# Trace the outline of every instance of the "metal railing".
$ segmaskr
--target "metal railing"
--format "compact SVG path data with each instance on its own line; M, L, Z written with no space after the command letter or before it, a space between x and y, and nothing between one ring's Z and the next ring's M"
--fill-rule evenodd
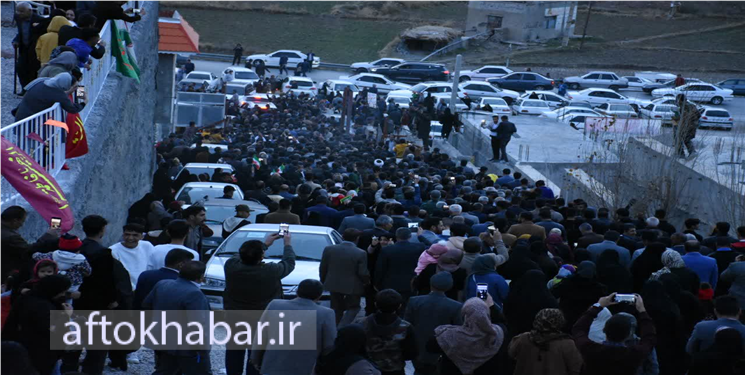
M90 70L83 69L83 78L80 85L85 87L86 96L88 100L86 107L79 113L84 125L88 116L93 109L96 101L107 78L109 73L114 68L115 60L111 53L111 22L116 22L113 20L108 20L105 24L99 34L101 38L106 44L106 52L101 59L93 59ZM123 21L117 21L122 23L116 25L123 28Z
M61 108L61 104L57 103L47 109L1 129L2 136L20 148L43 167L50 175L55 176L61 169L65 162L65 150L64 129L43 124L50 119L64 121L67 113ZM1 195L1 201L3 205L14 201L20 196L6 180L2 178ZM38 142L39 137L44 142Z

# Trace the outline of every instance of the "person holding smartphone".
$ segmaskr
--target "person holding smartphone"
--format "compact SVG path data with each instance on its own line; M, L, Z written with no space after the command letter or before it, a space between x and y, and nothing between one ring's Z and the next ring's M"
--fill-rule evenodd
M3 283L12 270L20 270L30 270L32 265L25 254L32 254L36 252L43 252L56 250L60 232L59 226L51 227L34 243L29 243L22 237L18 231L25 223L27 216L25 209L19 206L12 206L5 209L0 216L2 225L2 245L3 249L1 266L2 280ZM30 278L30 273L27 271L24 280Z

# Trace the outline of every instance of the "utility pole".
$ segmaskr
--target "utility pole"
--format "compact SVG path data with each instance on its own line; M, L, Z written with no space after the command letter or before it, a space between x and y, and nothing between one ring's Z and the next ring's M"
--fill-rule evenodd
M571 27L571 22L573 21L568 19L573 15L574 11L571 6L576 6L576 2L569 2L568 6L565 9L563 27L563 33L562 46L566 48L569 44L570 36L569 30Z
M590 0L588 7L587 14L584 27L583 28L582 38L581 39L579 48L581 51L586 35L586 33L589 22L592 9L593 2L591 1Z
M458 100L458 87L460 75L461 66L462 62L462 55L458 54L456 57L455 69L454 71L452 89L450 104L450 109L452 114L456 114L456 104Z

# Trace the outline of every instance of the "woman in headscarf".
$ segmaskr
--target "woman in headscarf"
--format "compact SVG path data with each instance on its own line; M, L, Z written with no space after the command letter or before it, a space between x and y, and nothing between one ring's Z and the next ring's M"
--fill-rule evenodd
M443 244L436 243L431 246L420 255L417 266L415 272L418 276L429 264L436 264L439 257L447 252L448 248Z
M705 319L705 313L704 308L700 300L695 296L680 286L670 273L661 277L659 281L662 283L668 295L676 304L680 312L683 324L683 332L686 337L690 337L696 324Z
M127 222L131 222L135 218L140 218L146 223L149 212L150 214L151 206L152 202L156 201L157 199L154 194L150 193L146 193L144 197L138 201L137 201L129 208Z
M685 374L689 359L685 349L688 338L686 334L679 307L669 295L661 282L654 280L649 280L644 285L640 294L644 300L645 308L655 324L657 340L655 348L658 356L660 371L660 375L674 375Z
M48 64L43 68L39 71L38 77L41 78L45 77L50 78L57 76L58 74L71 72L77 65L77 57L74 52L65 51L58 56L50 60Z
M492 375L496 373L499 364L497 354L504 341L504 329L500 326L491 323L489 304L477 298L471 298L465 302L462 308L463 325L443 325L435 329L435 335L427 344L427 350L434 353L441 353L442 355L439 365L439 374L458 375Z
M513 338L509 346L509 354L516 362L515 375L578 375L582 369L583 359L572 338L561 330L566 323L560 309L550 308L541 310L537 315L533 323L533 329L529 332L523 333Z
M579 264L576 273L567 278L552 289L552 293L559 301L559 306L564 314L566 320L565 331L570 332L572 327L583 313L600 298L608 294L606 286L597 281L595 264L590 261L584 261Z
M663 268L661 257L666 250L665 244L655 242L648 245L637 259L633 261L630 269L633 279L633 288L634 292L640 292L645 283L653 273Z
M472 274L468 277L465 298L477 297L477 284L486 284L489 295L491 295L495 305L501 310L505 299L506 299L509 291L509 286L503 277L496 272L496 258L491 254L477 256L472 266Z
M561 257L565 263L571 263L574 261L574 257L569 247L563 240L560 233L550 233L545 241L546 247L549 252L555 257Z
M632 292L632 278L628 269L620 264L620 257L618 252L614 251L605 251L600 254L597 263L597 271L598 281L606 286L608 293L614 292L624 294L628 294Z
M71 285L70 279L62 275L51 275L41 279L32 291L19 297L14 304L3 329L2 336L3 340L9 340L18 342L28 350L32 364L41 375L47 375L52 374L62 352L50 349L50 317L54 310L63 310L72 311L72 307L63 303L66 298L65 293Z
M605 324L613 315L607 308L603 308L592 322L588 336L589 339L599 344L606 343ZM654 347L635 375L659 375L659 366L656 352ZM629 347L637 344L640 339L635 333L637 325L636 317L625 312L621 312L616 315L626 316L629 320L631 324L630 334L625 343Z
M541 269L537 263L531 259L531 252L526 242L522 240L515 241L515 243L510 254L509 260L500 266L498 268L498 273L508 280L518 280L527 272L531 270L538 270L542 273ZM531 325L532 323L532 316L531 318Z
M38 78L27 85L24 89L26 92L20 104L15 110L15 120L19 121L51 107L56 103L60 104L63 110L69 113L78 113L85 107L85 103L80 104L72 102L69 96L76 82L70 73L62 73L50 78Z
M519 279L513 281L510 285L510 290L504 304L504 312L509 329L510 334L515 335L530 331L535 317L539 311L545 308L558 308L558 303L556 299L549 291L546 286L545 275L539 270L529 270Z
M460 261L462 260L463 252L457 249L448 249L445 253L439 256L437 263L428 265L413 281L413 288L418 291L418 295L425 295L430 293L430 278L435 274L445 271L451 273L453 280L453 287L445 293L448 298L459 301L460 299L460 292L465 288L465 281L467 274L465 269L459 268Z
M678 285L694 295L698 295L698 291L700 286L700 278L696 273L686 267L686 265L681 256L677 251L671 250L666 250L661 257L661 261L664 266L663 268L653 273L649 278L653 280L661 280L664 278L672 278Z
M315 372L316 375L380 375L380 372L368 361L366 351L366 334L362 326L358 324L350 324L339 329L332 351L327 354L320 357L316 365Z
M530 244L530 248L532 259L538 264L542 271L547 277L547 281L553 278L553 276L557 274L559 270L559 267L550 255L543 241L535 241Z
M745 359L743 356L743 339L741 335L737 330L730 328L725 328L717 331L714 338L714 344L710 347L703 351L698 352L693 355L692 362L688 375L736 375L745 373Z

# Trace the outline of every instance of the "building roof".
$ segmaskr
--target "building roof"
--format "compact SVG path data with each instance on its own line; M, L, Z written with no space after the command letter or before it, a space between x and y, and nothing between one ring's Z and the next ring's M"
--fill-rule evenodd
M187 21L180 16L177 11L170 15L162 14L159 20L159 52L165 52L199 53L199 34L189 25Z

